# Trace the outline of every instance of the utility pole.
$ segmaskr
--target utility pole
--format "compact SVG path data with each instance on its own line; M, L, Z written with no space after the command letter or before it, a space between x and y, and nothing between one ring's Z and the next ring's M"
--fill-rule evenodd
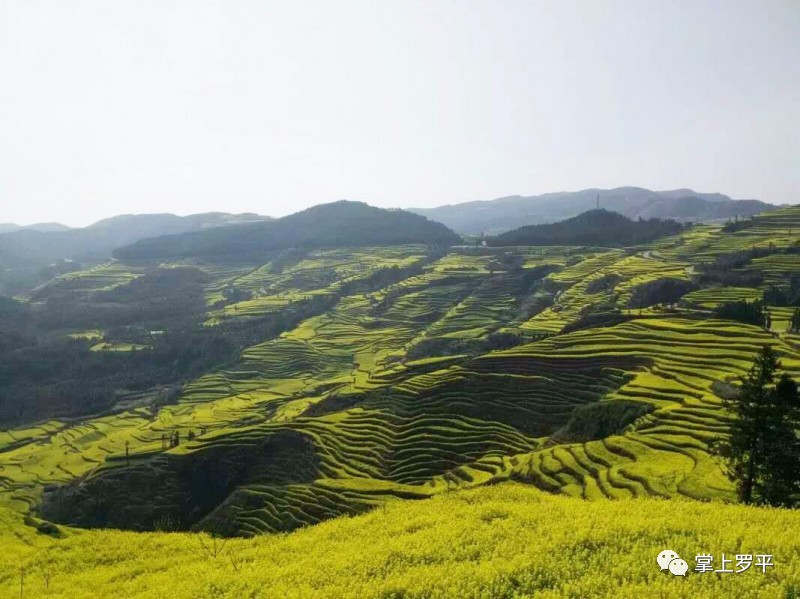
M596 196L596 209L599 209L600 207L600 200L599 191Z

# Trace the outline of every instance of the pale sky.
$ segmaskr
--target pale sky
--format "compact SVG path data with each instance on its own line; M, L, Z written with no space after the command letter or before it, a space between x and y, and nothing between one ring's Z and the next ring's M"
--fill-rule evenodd
M76 227L119 213L231 211L284 215L315 204L345 198L382 206L423 207L510 195L630 185L659 189L687 188L779 203L800 203L800 0L633 0L629 1L393 0L336 1L0 0L0 222L59 221Z

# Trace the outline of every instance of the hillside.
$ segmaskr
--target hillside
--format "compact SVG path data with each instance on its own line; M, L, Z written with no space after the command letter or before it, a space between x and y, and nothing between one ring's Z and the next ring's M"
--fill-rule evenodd
M114 256L123 260L146 260L158 258L182 258L202 256L253 256L270 251L292 248L354 247L416 243L451 245L459 242L459 237L442 225L406 211L375 208L360 202L340 201L315 207L266 223L261 223L238 229L228 228L143 240L115 251Z
M800 513L712 503L653 499L591 502L546 494L527 485L505 484L445 494L424 502L393 501L367 515L334 520L285 535L231 540L223 544L191 534L137 533L110 530L72 531L62 528L56 539L23 525L21 516L0 509L0 596L18 598L22 568L25 598L151 597L161 595L177 599L271 597L332 599L390 597L479 599L489 597L618 597L715 599L723 597L766 599L795 597L800 579ZM693 565L696 554L770 554L776 564L763 572L755 566L740 574L688 573L684 579L659 570L655 558L666 546Z
M730 429L723 399L736 391L761 346L772 345L790 377L800 378L800 331L790 326L800 285L800 207L777 209L737 226L696 225L633 247L589 244L487 247L422 244L282 248L287 237L264 249L249 238L253 224L240 227L247 253L200 255L209 245L186 245L188 256L113 261L56 277L24 302L6 302L3 312L10 321L28 321L0 349L0 508L66 526L157 532L64 532L51 590L113 583L134 595L159 586L175 596L242 595L258 584L296 587L296 595L365 596L384 594L479 596L489 591L588 596L624 587L634 594L658 596L686 581L686 596L767 596L795 591L797 525L793 512L722 505L735 499L734 487L708 448ZM693 575L683 582L642 564L655 548L673 540L678 552L772 552L780 566L765 577ZM376 211L347 203L298 213L291 222L332 224L328 244L355 230L355 216ZM190 531L254 538L229 541L244 558L209 569L207 555ZM762 298L769 291L768 324L720 317L719 307ZM577 553L612 571L605 579L567 566ZM121 548L107 567L93 556L105 545ZM20 535L34 535L34 545L52 541L15 521ZM15 565L6 560L0 585L12 586ZM598 230L594 216L631 223L606 211L585 217ZM307 570L327 559L322 580ZM377 216L396 227L395 212L379 211ZM306 231L294 243L319 242ZM328 519L370 512L358 520Z
M684 228L681 224L671 220L652 219L635 221L617 213L602 209L595 209L557 223L549 224L524 226L488 239L488 246L507 246L526 245L531 246L562 245L571 246L590 245L610 247L618 247L631 246L649 242L658 238L679 233Z
M171 214L122 215L99 221L87 227L72 229L59 226L37 225L0 232L0 293L9 295L26 291L43 280L69 270L74 270L82 264L90 265L109 258L114 249L141 239L155 236L192 231L227 225L249 223L267 220L267 217L251 214L206 213L182 217ZM50 266L49 270L43 273L39 270Z
M48 231L32 227L25 228L0 234L0 251L12 251L18 254L27 254L38 262L47 262L62 259L72 259L76 260L109 257L112 250L142 238L171 234L241 223L249 223L266 220L266 217L255 215L233 215L222 213L207 213L182 217L170 214L122 215L102 220L85 228Z
M728 220L737 216L743 218L775 207L756 200L734 200L722 194L699 193L689 189L666 191L655 191L634 187L623 187L614 189L589 189L576 192L559 192L526 197L512 196L489 201L469 202L426 209L414 208L410 210L442 223L462 234L498 234L521 226L552 223L576 216L581 213L596 207L598 197L602 208L622 214L632 219L668 218L680 221L701 222L715 222Z
M800 212L793 208L771 212L746 229L728 233L715 226L697 226L632 250L592 246L434 249L419 245L277 251L229 262L220 257L111 263L62 276L37 291L31 305L38 328L46 327L47 346L27 345L2 358L17 378L4 381L0 415L22 427L7 441L15 448L0 455L7 472L15 471L7 500L21 506L41 504L43 487L92 472L79 488L67 486L46 508L54 519L152 529L165 517L181 528L197 527L250 534L285 529L368 508L386 496L417 497L513 476L550 490L588 497L658 495L730 499L731 487L707 453L706 444L726 426L716 388L742 376L753 353L766 341L776 346L789 373L800 372L795 333L787 331L791 305L770 306L773 331L740 322L714 319L713 306L736 299L759 297L769 285L788 286L796 267ZM209 487L202 497L193 492L196 473L205 471ZM599 409L606 424L600 431L587 426ZM163 447L162 434L183 439L178 448ZM152 509L152 485L163 490L157 509ZM131 464L120 454L130 442ZM661 477L676 467L681 475Z

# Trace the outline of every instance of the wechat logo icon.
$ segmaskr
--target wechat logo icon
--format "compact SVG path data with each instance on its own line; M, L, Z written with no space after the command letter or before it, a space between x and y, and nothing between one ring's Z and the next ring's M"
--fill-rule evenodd
M688 565L686 561L681 558L677 553L671 550L663 550L657 557L657 561L659 566L662 571L668 569L674 576L685 576L688 569Z

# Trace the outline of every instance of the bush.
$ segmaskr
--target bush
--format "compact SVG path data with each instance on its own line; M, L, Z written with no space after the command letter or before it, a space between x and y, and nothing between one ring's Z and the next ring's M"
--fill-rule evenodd
M522 336L514 333L497 333L489 334L485 339L458 339L441 337L427 338L422 340L409 349L406 356L409 361L419 360L425 358L465 354L475 355L491 351L507 349L517 346L523 342Z
M763 296L763 302L765 306L789 306L789 301L788 294L784 292L780 287L770 286L765 289Z
M718 255L713 262L703 264L698 267L699 273L697 281L700 285L719 284L723 286L744 287L758 287L763 281L763 275L759 272L736 272L752 260L780 252L773 247L765 248L754 247L748 250L738 251Z
M614 273L609 273L591 281L587 284L586 291L589 294L594 294L602 291L613 290L617 283L621 280L620 276Z
M723 319L734 320L763 327L766 319L762 301L751 302L743 301L736 302L729 302L719 305L714 311L715 317Z
M610 310L603 312L590 312L583 315L576 321L568 324L561 330L562 334L590 328L614 326L631 319L622 314L617 310Z
M486 349L490 351L507 349L519 345L521 342L521 336L514 333L504 333L496 332L498 333L493 333L487 336L485 343Z
M628 400L610 400L582 406L576 408L566 425L555 434L559 442L583 442L600 439L623 432L626 427L642 416L654 410L653 404Z
M751 227L756 221L752 218L748 220L741 220L731 221L725 224L722 230L726 233L733 233Z
M629 301L628 307L633 308L643 308L658 304L669 304L677 302L681 297L699 288L694 283L679 279L666 278L650 281L635 288Z

